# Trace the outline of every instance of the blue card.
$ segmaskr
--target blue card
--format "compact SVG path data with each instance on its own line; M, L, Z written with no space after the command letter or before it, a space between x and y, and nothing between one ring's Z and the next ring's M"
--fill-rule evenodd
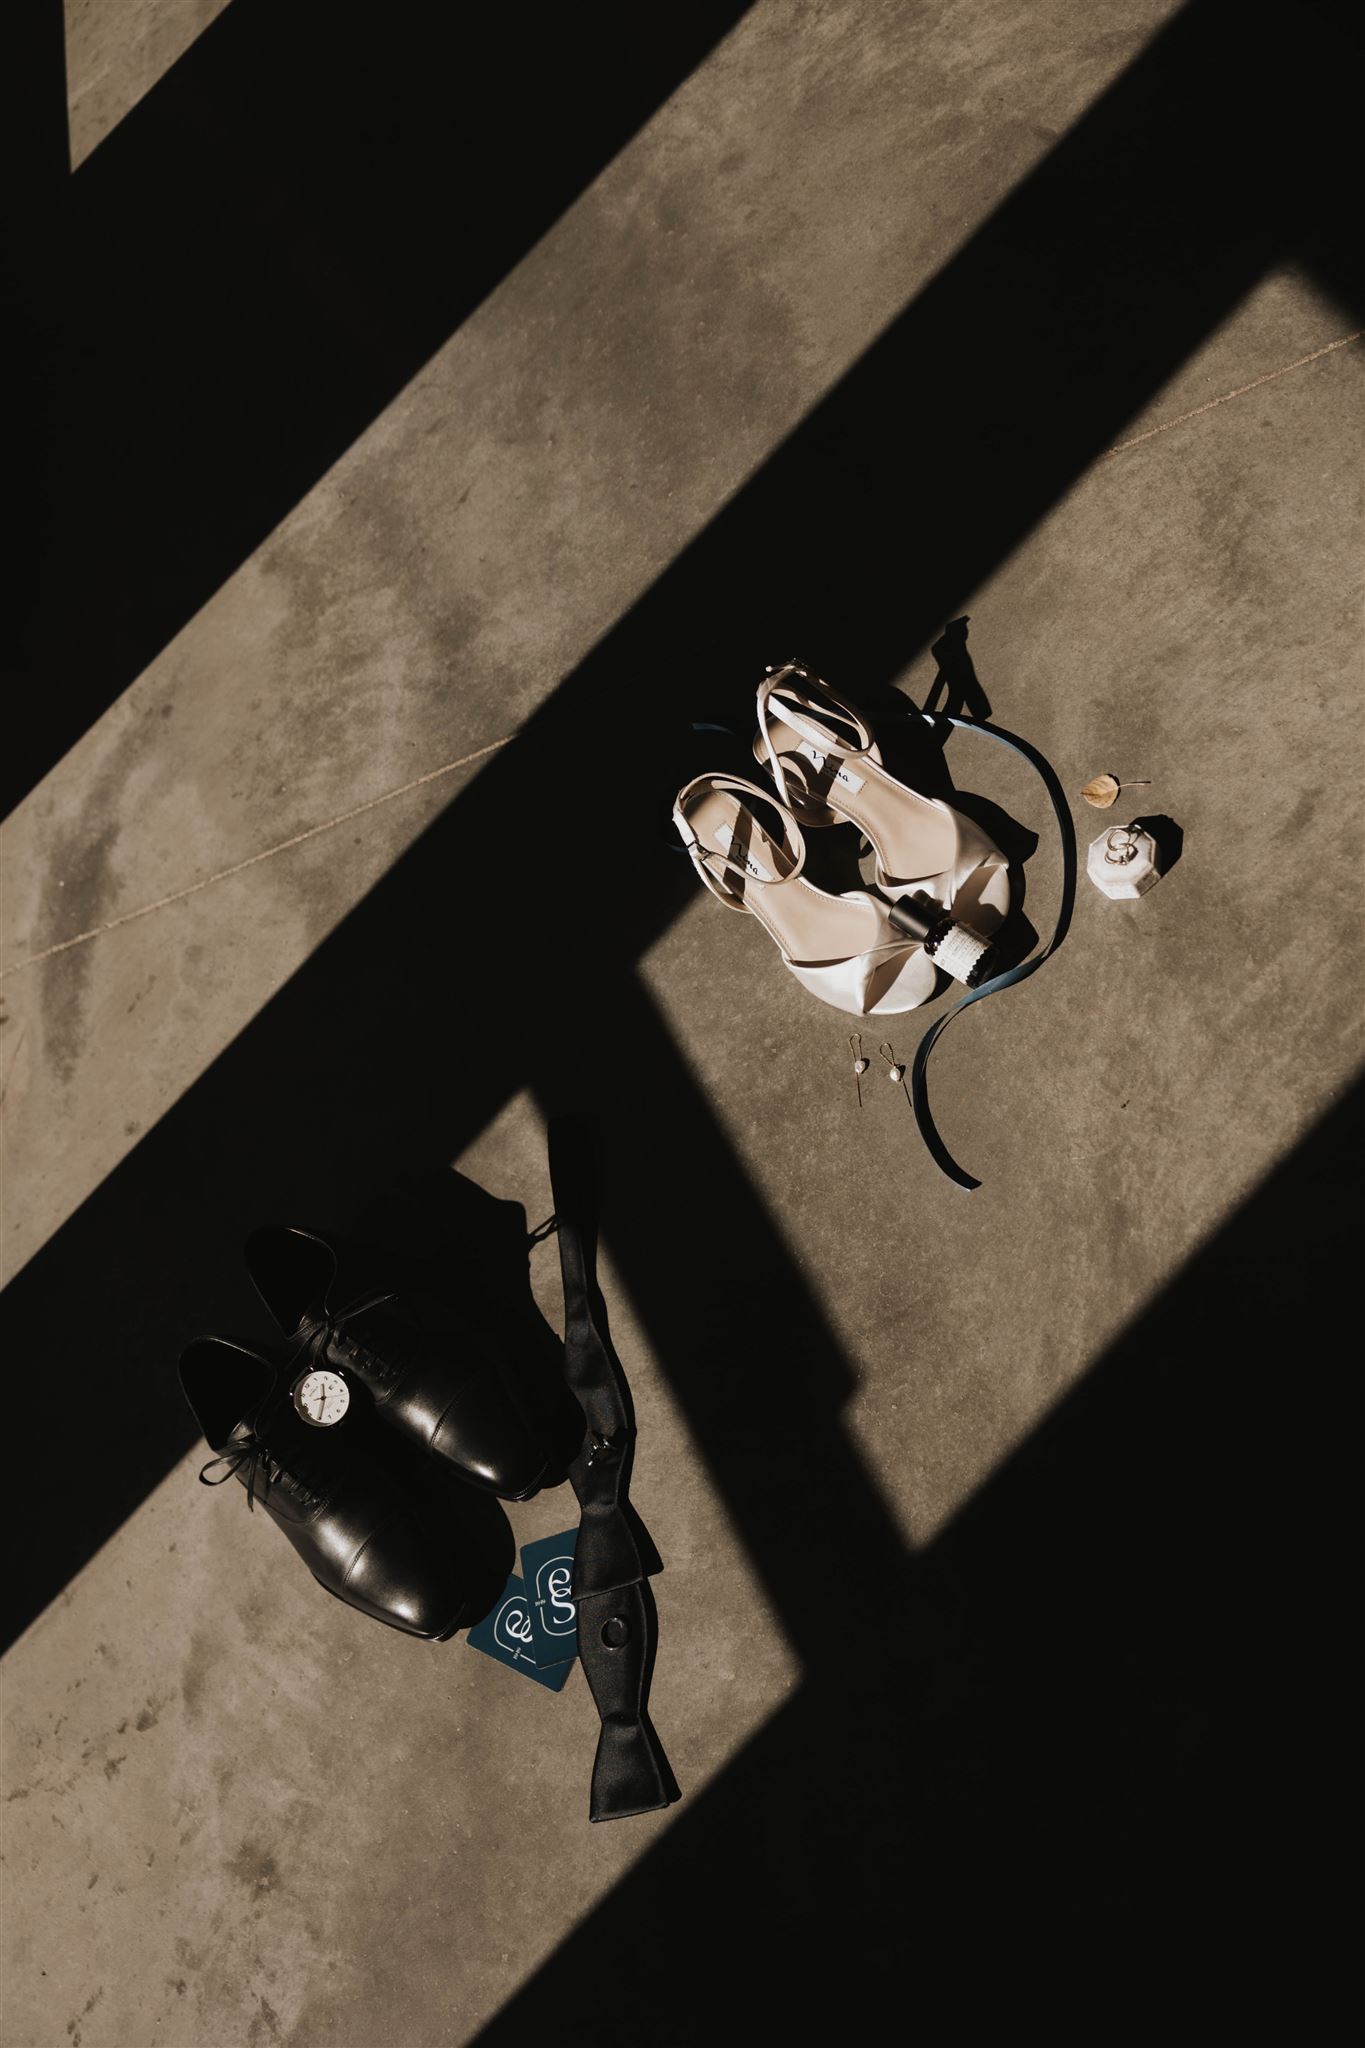
M531 1609L524 1580L515 1574L509 1578L492 1612L466 1633L468 1644L552 1690L561 1690L572 1666L572 1653L552 1663L539 1664L533 1652Z
M538 1665L546 1666L576 1655L576 1607L570 1592L577 1527L558 1536L543 1538L521 1548L522 1573L530 1608L532 1629L531 1650Z

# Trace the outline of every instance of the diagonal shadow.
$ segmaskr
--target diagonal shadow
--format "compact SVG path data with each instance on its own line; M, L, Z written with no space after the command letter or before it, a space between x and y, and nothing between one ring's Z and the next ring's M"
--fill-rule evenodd
M7 43L14 76L24 87L12 96L10 136L15 160L22 168L29 213L36 214L44 233L55 233L57 225L49 208L70 175L70 157L64 16L62 0L35 0L8 29ZM31 247L24 252L31 261L39 252ZM23 214L13 225L21 230L25 223Z
M10 208L8 258L12 277L23 281L41 277L60 239L70 162L64 0L30 0L5 27L5 48L13 83L6 110L12 176L22 199ZM11 590L16 594L36 589L49 569L46 551L49 465L61 411L57 381L52 373L56 324L49 296L31 289L14 292L7 310L8 361L24 371L24 403L12 408L7 437L7 494L13 507L24 508L25 516L12 519L6 548ZM12 702L3 733L6 754L26 743ZM5 795L11 784L7 767L0 770L0 816L12 806ZM27 785L15 778L15 796Z
M69 180L57 253L25 294L45 307L27 375L50 415L48 460L27 521L37 574L18 583L22 609L11 627L26 716L7 733L0 812L8 811L167 643L747 9L736 0L646 11L617 0L542 12L531 37L514 11L437 8L395 0L377 34L370 14L315 0L235 0ZM1173 294L1206 320L1227 309L1226 276L1250 278L1290 251L1358 306L1358 265L1338 218L1355 163L1349 63L1333 46L1336 8L1198 0L1153 52L1171 98L1166 122L1136 119L1112 217L1075 190L1076 162L1093 130L1083 124L1049 188L1000 219L991 249L1016 236L1016 260L974 310L982 332L954 337L985 396L1007 354L1030 370L1034 335L1088 382L1096 349L1114 350L1114 420L1124 420L1152 388L1145 364L1125 369L1123 327L1145 327L1151 294ZM1112 327L1071 318L1076 281L1098 269ZM1060 199L1052 249L1037 243L1038 209ZM987 457L978 517L991 517L990 443L976 430L974 448ZM1063 474L1069 456L1041 417L1037 456L1053 445ZM937 487L922 458L904 480L906 489ZM1149 232L1176 211L1172 237ZM922 397L936 404L937 364Z
M1195 5L1162 35L738 495L4 1292L0 1315L8 1357L39 1357L81 1393L82 1434L54 1440L44 1378L26 1374L11 1391L10 1425L25 1444L37 1507L6 1583L9 1630L36 1614L189 1445L169 1362L195 1327L242 1327L246 1294L234 1272L235 1246L261 1212L342 1215L377 1178L455 1156L528 1078L547 1108L583 1111L600 1137L604 1185L617 1191L602 1227L665 1371L678 1387L694 1373L693 1330L726 1328L736 1357L801 1361L811 1421L791 1471L819 1471L841 1520L880 1544L889 1526L861 1470L827 1427L851 1385L850 1369L636 979L633 965L692 894L690 874L656 834L678 780L676 732L695 711L699 676L725 676L737 722L758 661L793 644L864 686L888 680L1295 238L1285 195L1317 180L1341 138L1286 88L1323 47L1308 32L1227 38L1224 8ZM714 1431L698 1428L741 1535L762 1565L783 1624L800 1640L809 1575L833 1588L792 1480L780 1513ZM486 875L512 813L536 820L542 846L571 852L542 862L513 914ZM636 851L604 889L598 863L583 856L582 790L611 787L616 838ZM41 968L44 1010L81 1028L67 955ZM1272 112L1293 144L1290 172L1269 178L1262 145ZM642 1232L639 1207L660 1188L660 1159L668 1159L669 1230ZM1314 248L1344 233L1327 185L1310 220ZM1000 309L1046 309L1001 354ZM616 1085L614 1044L630 1037L636 1086L625 1100ZM758 1374L740 1440L761 1437L767 1382ZM702 1220L720 1210L734 1222L721 1243ZM93 1303L99 1344L68 1305ZM533 990L558 992L548 1018Z
M699 1795L479 2036L482 2048L538 2043L694 2043L709 2037L820 2040L880 2022L933 2041L1009 2038L1030 2022L1066 2039L1263 2038L1329 2039L1356 1997L1359 1886L1339 1882L1360 1807L1359 1721L1360 1381L1308 1306L1334 1297L1359 1241L1365 1088L1357 1085L1120 1337L1080 1386L924 1552L866 1547L867 1528L845 1523L843 1495L814 1483L806 1511L843 1574L832 1605L812 1588L802 1688ZM806 1431L791 1400L769 1403L762 1483Z
M695 0L685 8L647 9L618 0L540 9L531 25L518 10L388 0L381 13L328 0L234 0L68 180L49 253L22 298L43 308L26 375L46 396L51 437L31 535L39 573L16 624L25 720L8 731L0 813L8 812L212 594L746 12L749 0ZM61 47L61 4L41 8Z

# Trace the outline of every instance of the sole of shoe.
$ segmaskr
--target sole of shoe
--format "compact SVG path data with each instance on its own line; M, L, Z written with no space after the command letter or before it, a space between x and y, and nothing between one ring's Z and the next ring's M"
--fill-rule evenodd
M415 1640L437 1643L448 1641L464 1627L470 1624L458 1618L438 1632L424 1632L409 1628L399 1622L368 1613L364 1610L356 1607L314 1575L315 1581L323 1591L353 1612Z

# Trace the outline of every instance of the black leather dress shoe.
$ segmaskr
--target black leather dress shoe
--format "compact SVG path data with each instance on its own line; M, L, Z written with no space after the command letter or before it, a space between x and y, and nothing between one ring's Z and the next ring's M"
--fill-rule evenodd
M522 1500L563 1478L584 1434L583 1416L562 1382L547 1373L543 1353L533 1356L517 1328L499 1329L430 1298L380 1287L354 1294L349 1270L343 1280L337 1249L324 1238L300 1228L271 1226L254 1232L244 1249L249 1270L263 1300L298 1355L367 1390L379 1418L470 1482L506 1499Z
M209 1446L218 1454L199 1474L208 1485L236 1476L246 1487L249 1506L261 1505L323 1587L356 1610L420 1639L443 1641L487 1612L498 1589L486 1583L487 1569L462 1539L438 1474L408 1459L406 1472L393 1463L393 1447L380 1441L377 1456L372 1421L353 1410L340 1376L306 1362L302 1371L282 1373L261 1355L226 1340L202 1337L186 1346L179 1367L182 1388Z

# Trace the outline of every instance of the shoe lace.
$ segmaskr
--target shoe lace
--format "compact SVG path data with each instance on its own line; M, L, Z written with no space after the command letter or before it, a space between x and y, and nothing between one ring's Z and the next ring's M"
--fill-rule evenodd
M322 1498L295 1463L291 1470L254 1427L233 1440L226 1452L206 1462L198 1476L205 1485L219 1485L245 1469L248 1507L253 1512L258 1489L263 1500L272 1486L282 1486L310 1509ZM324 1363L329 1346L336 1342L356 1358L360 1350L346 1328L363 1314L398 1299L393 1291L379 1291L361 1296L338 1312L330 1312L325 1305L322 1315L304 1319L299 1329L299 1342L286 1367L284 1377L291 1384L302 1361L309 1358L316 1367ZM378 1377L389 1377L399 1369L396 1363L365 1353L367 1365ZM216 1465L224 1468L214 1477L208 1477Z
M289 1376L306 1358L318 1367L325 1363L328 1351L334 1345L356 1359L363 1356L367 1369L377 1377L390 1378L400 1369L397 1361L378 1356L357 1343L348 1328L357 1319L379 1307L399 1301L396 1292L389 1290L361 1295L340 1311L331 1311L325 1303L321 1315L303 1318L297 1333L299 1341L287 1367Z
M199 1472L199 1482L208 1485L219 1485L245 1469L248 1506L253 1513L258 1487L262 1500L266 1498L272 1486L281 1486L295 1496L307 1509L316 1506L321 1498L299 1470L288 1467L253 1428L232 1441L228 1450L206 1463ZM224 1468L215 1478L208 1477L216 1465Z

